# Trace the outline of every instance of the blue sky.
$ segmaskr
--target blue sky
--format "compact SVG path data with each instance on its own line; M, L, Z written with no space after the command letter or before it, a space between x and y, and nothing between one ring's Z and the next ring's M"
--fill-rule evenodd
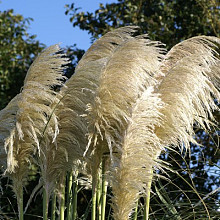
M14 9L14 13L23 15L25 19L29 17L35 19L31 23L28 32L31 34L36 34L39 41L49 46L57 43L61 43L61 47L73 45L75 42L78 48L87 50L90 45L90 36L85 31L81 31L78 27L73 28L73 27L69 20L70 16L65 16L65 5L68 4L75 3L75 7L81 7L83 11L87 11L94 12L99 6L99 2L104 4L108 3L117 2L116 0L0 0L0 9L1 11L10 9Z

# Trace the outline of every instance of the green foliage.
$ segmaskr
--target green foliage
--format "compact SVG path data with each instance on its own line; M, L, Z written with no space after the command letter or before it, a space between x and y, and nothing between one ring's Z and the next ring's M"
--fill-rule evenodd
M36 40L36 36L28 34L27 30L29 25L32 20L31 18L24 19L22 15L17 14L17 15L14 14L12 9L7 11L0 11L0 43L1 47L0 52L0 110L19 92L21 87L22 87L24 78L28 69L34 58L45 46Z
M215 0L211 1L207 0L190 0L186 1L182 0L176 0L172 1L168 0L150 0L146 1L140 0L119 0L114 3L104 5L100 4L99 8L94 12L83 12L73 4L69 5L66 5L66 14L70 14L70 20L73 24L74 27L77 26L81 29L87 31L92 36L92 40L96 39L114 28L126 25L137 25L141 27L141 33L148 33L152 40L158 40L165 43L168 48L183 40L196 35L215 35L219 36L220 22L220 13L219 6Z

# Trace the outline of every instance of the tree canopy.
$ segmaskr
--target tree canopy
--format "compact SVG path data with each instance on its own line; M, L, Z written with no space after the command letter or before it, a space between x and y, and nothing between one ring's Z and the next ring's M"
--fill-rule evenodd
M30 18L23 18L23 16L18 14L14 14L13 9L6 11L0 11L0 43L1 47L0 52L0 109L2 109L20 90L23 84L23 81L27 71L34 58L45 46L37 40L35 35L30 35L27 31L29 26L32 19Z
M150 0L146 1L140 0L119 0L114 3L104 5L100 4L99 8L94 12L85 12L73 4L67 6L66 14L70 14L70 20L73 24L74 27L77 26L81 29L86 31L91 34L92 40L96 39L112 29L122 26L129 25L136 25L141 28L140 33L148 33L151 39L158 40L165 43L168 48L183 40L196 35L214 35L219 36L220 24L220 11L218 2L214 0L211 1L207 0L190 0L186 1L182 0L176 0L172 1L168 0Z

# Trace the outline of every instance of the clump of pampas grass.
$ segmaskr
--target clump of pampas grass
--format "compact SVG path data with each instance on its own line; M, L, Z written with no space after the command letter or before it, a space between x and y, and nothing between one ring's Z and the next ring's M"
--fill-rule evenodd
M87 144L87 140L86 136L88 132L86 113L87 104L94 102L95 95L100 83L100 76L108 61L119 46L126 40L130 38L132 33L136 31L136 28L127 27L125 28L121 28L108 33L99 39L89 48L80 61L73 75L65 84L66 87L61 90L62 100L63 106L58 106L57 110L57 114L59 118L60 129L60 133L57 138L58 147L60 145L65 147L69 157L68 161L74 161L80 160L82 162L86 159L87 165L87 169L90 169L91 165L91 158L83 156L86 150Z
M61 185L67 173L76 170L92 176L93 182L93 196L96 192L98 174L103 155L108 161L103 160L103 178L108 172L111 187L114 195L112 199L113 215L115 220L124 220L129 219L139 198L149 196L154 168L163 168L163 164L159 163L158 156L165 147L173 148L178 147L190 150L190 143L197 144L193 128L195 124L206 130L215 122L212 111L220 111L216 104L220 99L219 87L220 83L220 62L218 53L220 46L220 38L202 36L190 38L176 45L165 55L166 51L162 43L150 40L146 34L138 36L138 27L128 26L111 31L95 42L84 55L76 68L72 77L64 83L65 79L62 73L68 61L62 53L57 45L51 46L39 55L30 68L25 79L21 93L14 98L0 113L0 126L1 164L5 170L5 174L12 178L15 192L18 198L19 212L23 213L22 200L22 193L23 181L28 172L28 165L34 160L38 163L45 192L46 203L44 213L46 220L48 204L51 193ZM59 91L55 91L55 87L60 87ZM96 216L93 211L93 220Z
M87 123L87 118L85 117L87 105L88 103L93 101L96 91L99 86L100 76L102 70L114 52L118 48L121 43L130 38L132 34L136 31L137 27L124 27L108 33L94 43L84 55L76 68L75 72L70 79L67 80L64 87L62 87L58 95L61 101L54 107L54 114L57 116L59 125L59 133L56 138L55 142L45 145L48 147L43 150L45 156L39 158L42 168L42 178L46 190L47 200L55 189L59 189L68 171L69 172L78 170L87 175L93 174L94 180L96 175L93 168L95 160L87 155L84 157L88 141L86 136L88 132ZM45 139L41 141L46 141Z
M190 142L195 143L193 127L194 123L200 126L204 129L208 129L210 124L214 119L212 111L219 110L213 99L219 100L218 84L220 79L219 72L219 62L215 48L220 42L218 38L201 36L184 41L173 48L166 56L160 68L165 77L157 77L158 82L154 87L154 96L158 96L160 101L157 100L156 105L154 105L155 101L149 100L146 102L143 100L133 108L134 113L131 121L128 125L123 141L122 150L122 155L113 180L113 205L114 215L116 220L128 219L131 214L132 209L134 209L135 203L140 195L147 194L148 188L146 187L152 179L150 176L151 171L156 164L157 159L162 149L167 146L178 147L184 146L186 149L190 149ZM136 120L139 122L135 125ZM146 114L141 114L145 111ZM152 116L154 113L156 117Z
M92 155L96 156L95 163L97 163L96 168L94 172L97 173L99 163L101 162L103 153L109 155L112 162L111 165L114 165L121 153L121 145L124 133L131 116L132 108L138 98L147 87L155 84L154 75L160 75L159 67L162 56L163 49L160 48L160 43L151 41L147 37L147 35L142 35L137 37L133 36L122 43L114 52L106 64L101 73L99 86L95 94L95 98L94 102L88 104L87 112L89 137L88 149L91 149Z

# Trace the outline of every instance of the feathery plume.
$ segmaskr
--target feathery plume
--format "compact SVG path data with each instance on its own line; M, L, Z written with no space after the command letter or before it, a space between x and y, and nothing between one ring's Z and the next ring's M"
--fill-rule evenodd
M46 148L41 149L44 156L39 158L41 166L42 177L48 195L50 195L56 185L65 175L67 171L71 171L75 167L79 168L78 164L83 161L83 154L87 143L87 139L85 135L87 132L87 125L84 118L80 115L84 113L86 107L86 103L87 99L91 100L92 96L92 90L95 89L97 81L96 77L98 76L93 73L99 72L103 64L103 60L95 62L88 63L85 67L78 69L76 73L66 82L65 87L62 88L59 95L62 96L62 101L56 106L55 111L55 115L57 115L59 126L59 133L57 136L56 142L52 143L49 138L42 140L49 142L45 144Z
M118 47L120 45L125 41L132 38L132 36L136 34L139 28L140 27L134 26L128 26L124 27L121 27L107 33L92 44L90 48L88 49L79 62L76 68L76 70L87 64L87 62L93 61L105 58L109 58L114 52Z
M50 121L53 122L53 126L47 128L50 133L54 138L58 132L58 126L56 116L52 115L52 110L50 107L51 104L59 101L55 95L54 86L60 86L64 77L61 74L63 67L61 66L67 63L66 58L62 58L62 54L59 54L60 50L57 44L50 47L41 53L36 59L33 63L28 71L20 97L17 103L18 107L18 111L16 113L16 124L14 132L8 139L6 142L6 149L11 152L14 152L12 156L8 157L8 163L7 172L14 172L16 165L15 161L22 160L26 160L32 156L30 155L25 155L24 157L20 157L17 153L24 146L28 143L30 148L32 148L32 153L36 152L40 153L40 140L43 136L44 130L48 122L49 117L51 116ZM24 147L24 151L27 149Z
M119 46L107 63L105 67L102 71L99 88L98 88L96 93L95 102L88 105L89 137L89 144L87 146L98 152L110 152L111 159L113 159L113 154L112 156L113 149L121 148L120 144L121 142L123 133L127 126L128 121L131 114L131 109L137 98L141 95L145 88L156 83L154 77L160 73L159 68L163 50L159 46L162 45L158 42L150 41L145 35L134 37L126 41ZM98 140L100 144L96 146Z
M67 62L67 61L60 52L58 45L54 45L43 51L35 60L29 69L25 79L23 88L17 99L15 115L13 119L14 127L7 138L5 138L5 148L8 153L7 156L7 164L6 175L12 179L13 183L13 189L17 197L19 210L19 214L24 212L21 209L23 201L22 200L23 182L28 173L30 161L32 163L33 156L36 152L40 155L42 147L40 141L44 136L46 132L53 139L55 138L58 132L58 125L56 116L52 114L54 110L49 106L59 101L54 90L54 86L61 86L64 78L62 75L63 67Z
M156 164L156 160L164 146L171 145L179 146L181 143L189 150L189 142L196 143L194 139L193 124L196 122L204 128L208 127L209 123L209 119L213 119L212 111L218 109L214 102L213 97L219 100L219 96L218 87L214 87L219 84L219 61L216 56L214 48L216 43L219 43L219 39L208 37L197 37L181 43L169 52L167 56L163 61L161 66L161 70L164 74L163 78L155 75L155 79L159 79L158 83L154 85L155 91L153 95L162 99L156 99L144 101L141 97L133 109L134 110L123 140L122 151L122 155L119 159L119 166L116 166L113 178L113 194L114 192L113 205L114 214L115 219L128 219L135 204L140 195L149 190L146 186L150 180L150 172ZM180 52L180 57L177 56Z
M164 106L157 94L153 93L152 86L145 91L137 101L132 110L132 115L125 133L122 145L122 154L120 159L119 166L115 168L113 179L112 188L114 196L112 199L113 205L113 215L115 220L125 220L129 219L138 199L139 198L147 193L148 189L147 184L152 181L152 174L151 170L157 165L156 160L162 149L159 138L155 135L154 130L156 126L160 126L160 120L161 116L160 109Z
M200 51L205 49L206 50L210 53L213 49L216 50L218 49L219 39L219 38L208 36L197 36L185 40L173 46L169 52L166 55L161 65L161 71L164 73L168 73L168 71L174 67L178 62L179 61L185 57L192 55L199 52Z
M161 112L163 115L162 126L158 127L155 132L160 139L162 143L166 145L171 144L178 146L179 144L189 149L189 142L196 143L193 137L194 137L193 124L196 123L204 128L204 129L209 128L210 120L214 120L212 112L219 109L215 103L213 98L219 100L220 96L217 85L219 85L220 77L219 71L220 63L217 57L217 54L215 50L216 44L220 44L220 39L213 37L209 37L201 36L199 37L195 37L182 42L173 47L170 53L167 54L167 58L163 62L163 71L166 76L163 79L158 88L157 92L161 94L162 101L166 104Z
M44 184L49 195L59 181L66 173L66 171L71 171L75 167L79 168L79 164L84 164L85 159L88 165L92 162L90 157L83 158L83 154L86 149L88 139L87 141L86 134L88 133L87 124L87 119L81 116L86 114L86 107L89 102L93 102L95 92L99 85L100 75L101 71L113 53L121 43L131 37L130 35L136 31L137 27L127 27L125 28L120 28L108 33L95 42L85 54L80 61L72 77L66 82L65 87L62 88L59 95L62 96L62 103L58 104L55 109L55 113L59 120L59 133L56 140L56 143L52 144L44 151L45 157L41 163L44 168L42 167Z
M4 167L3 168L5 171L7 168L7 155L8 153L8 157L12 159L10 160L13 160L13 152L9 151L9 152L6 151L8 150L4 148L5 144L5 140L10 136L14 136L9 134L14 133L14 131L16 123L16 114L18 110L18 105L17 105L19 98L20 100L20 95L18 94L11 100L5 108L0 111L0 156L0 165ZM7 141L10 142L10 140Z

